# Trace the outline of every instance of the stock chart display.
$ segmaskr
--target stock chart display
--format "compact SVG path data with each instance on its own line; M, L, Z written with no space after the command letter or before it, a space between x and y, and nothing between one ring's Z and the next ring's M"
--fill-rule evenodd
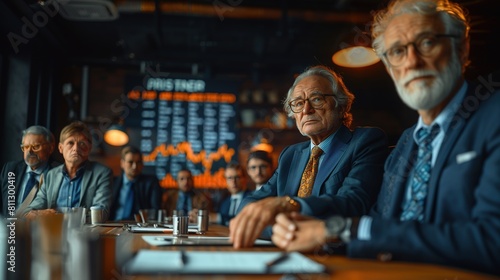
M232 160L237 160L238 139L237 124L237 105L236 82L208 80L190 77L173 77L169 75L165 77L129 77L126 82L127 90L127 97L132 105L125 119L125 124L129 132L131 144L140 148L143 154L145 167L143 172L151 174L156 174L163 188L176 188L175 177L180 168L186 167L193 172L196 188L225 188L225 181L223 171L226 164Z

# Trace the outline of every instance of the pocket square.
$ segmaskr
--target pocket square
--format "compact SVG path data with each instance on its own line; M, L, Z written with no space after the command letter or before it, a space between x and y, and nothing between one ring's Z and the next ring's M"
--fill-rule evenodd
M473 159L477 156L477 153L474 151L467 151L469 152L462 153L457 155L456 158L457 164L460 164L469 161Z

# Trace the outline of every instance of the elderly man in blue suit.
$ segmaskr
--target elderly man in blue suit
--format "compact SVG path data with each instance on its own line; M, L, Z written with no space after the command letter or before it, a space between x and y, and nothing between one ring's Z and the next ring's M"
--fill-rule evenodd
M92 206L102 208L107 218L110 208L112 193L112 173L111 169L96 162L89 161L88 159L92 146L92 138L89 130L83 122L75 121L64 127L60 134L59 152L63 155L64 163L60 166L52 169L48 172L45 180L35 198L23 213L29 218L34 218L38 215L42 215L56 213L58 210L70 207L84 207L88 210Z
M491 84L492 76L481 79L482 84L468 83L464 78L463 73L468 62L469 46L469 24L464 10L458 5L447 0L394 0L387 9L377 14L373 28L374 48L382 59L396 85L399 95L408 106L418 111L419 117L417 124L404 132L395 148L386 161L384 179L379 197L370 215L357 218L330 217L326 221L316 220L300 221L297 215L292 216L278 215L272 240L279 246L291 250L309 250L322 243L339 239L346 243L348 256L354 257L435 263L500 274L500 181L500 91Z
M250 247L267 226L271 226L277 214L295 211L319 217L325 217L332 214L353 215L366 214L375 200L382 179L383 163L387 155L387 144L384 132L376 128L358 128L354 130L349 130L352 120L351 107L354 97L348 90L339 76L328 68L321 66L316 66L308 69L298 76L288 93L283 107L289 116L295 119L297 127L301 134L310 138L308 141L290 146L284 149L280 155L275 173L260 189L244 199L240 206L240 213L230 221L230 237L235 248ZM262 238L270 238L270 228L266 228Z

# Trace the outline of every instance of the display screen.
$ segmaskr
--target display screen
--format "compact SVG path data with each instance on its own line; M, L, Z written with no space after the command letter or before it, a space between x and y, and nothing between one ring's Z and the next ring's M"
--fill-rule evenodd
M140 148L143 154L145 167L143 173L156 174L162 187L167 188L177 187L175 177L178 171L183 168L187 168L193 172L196 188L225 188L225 180L222 172L227 163L233 160L237 160L238 133L237 128L237 104L236 83L229 81L207 80L190 77L128 77L126 83L129 102L130 111L124 120L130 135L130 143Z

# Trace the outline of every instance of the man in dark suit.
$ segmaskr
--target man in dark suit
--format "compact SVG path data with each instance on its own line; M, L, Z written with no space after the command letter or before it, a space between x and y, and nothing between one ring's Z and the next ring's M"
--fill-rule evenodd
M247 160L247 172L250 178L255 185L255 190L259 190L269 179L272 175L274 170L271 156L268 152L261 150L257 150L249 153Z
M225 167L224 175L226 179L227 185L227 189L230 195L223 200L220 205L217 215L211 217L210 221L227 226L229 225L229 221L237 214L237 210L243 199L253 192L247 189L247 179L243 169L241 165L237 163L231 162Z
M49 171L35 198L22 214L31 219L39 215L48 215L53 214L62 209L66 209L70 207L82 207L88 210L91 207L97 207L103 209L105 221L108 217L112 194L112 173L111 169L96 162L89 161L88 159L92 146L92 138L89 128L82 122L78 121L74 121L61 130L58 148L64 159L64 164Z
M27 197L35 198L28 195L33 190L36 194L37 189L33 189L39 182L42 175L46 176L47 171L60 164L50 159L55 147L55 140L53 134L46 127L35 125L27 128L22 133L21 149L23 153L23 160L8 162L3 167L0 176L1 187L0 198L1 213L6 217L14 216L15 212Z
M143 161L141 152L138 148L131 146L127 146L122 149L120 165L122 169L122 174L114 179L113 196L113 201L111 205L110 216L110 220L134 220L134 214L138 214L140 209L145 209L157 212L160 207L161 199L161 191L158 180L155 176L142 174L143 166Z
M289 116L295 119L298 130L305 136L309 137L310 141L289 146L282 151L278 161L278 166L274 174L264 186L243 200L240 212L230 223L230 237L235 248L252 246L266 226L271 226L277 214L295 211L319 217L325 217L333 213L347 215L359 215L366 214L375 200L382 179L383 163L386 158L388 149L385 134L378 128L358 128L352 131L348 128L352 121L351 106L354 96L348 91L340 77L328 68L316 65L299 75L288 92L284 107ZM270 238L270 228L261 236Z
M174 210L180 210L189 215L191 223L197 223L198 210L202 209L211 211L211 202L209 197L199 190L195 190L194 179L192 173L189 169L185 168L179 170L176 177L176 181L178 185L178 189L173 190L169 190L164 193L163 204L162 209L167 209L167 215L172 215Z
M469 24L464 10L458 5L445 0L419 1L397 0L392 2L387 9L377 14L373 28L374 48L382 59L396 85L399 95L408 106L418 111L419 117L417 124L404 132L395 148L386 161L383 185L378 199L369 216L354 218L332 217L326 220L293 221L296 217L278 216L273 231L273 240L278 246L291 250L310 250L318 244L339 238L347 244L347 255L353 257L436 263L500 274L500 153L500 91L491 84L492 76L480 78L481 84L470 83L464 80L463 73L468 62L469 46ZM425 130L429 130L430 140L421 136Z

